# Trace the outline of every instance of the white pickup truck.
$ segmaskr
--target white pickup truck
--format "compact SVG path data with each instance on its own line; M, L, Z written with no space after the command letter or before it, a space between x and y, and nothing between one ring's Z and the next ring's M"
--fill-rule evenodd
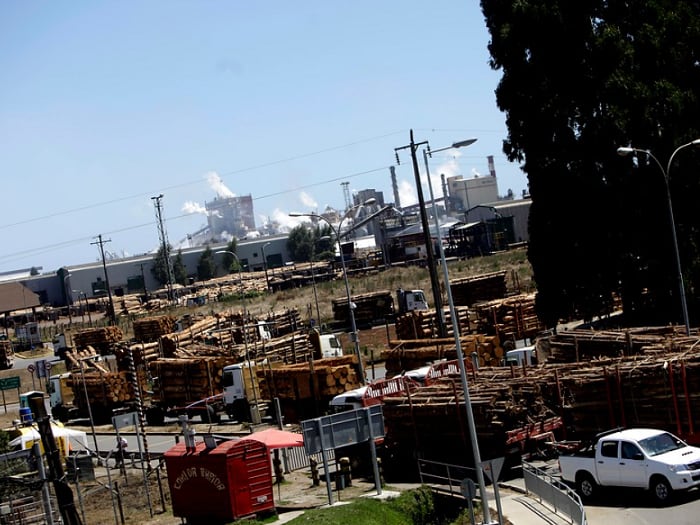
M583 499L591 499L597 492L599 487L628 487L648 489L659 505L669 503L674 491L687 490L700 485L700 448L689 446L683 440L665 431L646 428L636 428L623 430L618 429L600 434L594 444L573 454L559 456L559 467L562 479L566 482L575 484L577 490Z

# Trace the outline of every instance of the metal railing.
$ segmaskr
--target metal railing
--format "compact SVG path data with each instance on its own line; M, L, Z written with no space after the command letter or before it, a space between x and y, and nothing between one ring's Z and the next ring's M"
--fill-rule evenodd
M524 481L527 492L543 503L549 506L555 513L565 515L570 519L572 524L581 525L587 525L585 510L578 495L567 485L543 470L538 468L531 464L524 461L522 463Z
M421 483L429 486L432 490L455 495L462 495L461 491L462 483L465 478L476 479L476 468L422 459L418 459L418 464L419 474Z

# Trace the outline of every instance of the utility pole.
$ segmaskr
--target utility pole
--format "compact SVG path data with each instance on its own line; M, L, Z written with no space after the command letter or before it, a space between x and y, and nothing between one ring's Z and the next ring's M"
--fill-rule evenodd
M155 206L159 237L161 244L163 256L165 260L167 280L167 292L169 301L174 301L173 280L173 272L172 263L170 255L170 247L167 236L167 233L164 227L162 215L162 203L163 193L155 197L151 197Z
M432 242L425 203L416 154L416 149L422 145L428 145L427 140L416 144L414 141L413 131L411 128L410 133L410 144L402 147L395 148L397 164L400 164L398 151L410 148L413 167L419 204L422 227L426 251L427 263L431 284L435 308L437 313L438 331L439 337L443 338L447 337L440 286L438 278ZM437 230L438 242L441 242L440 234Z
M111 239L103 240L101 234L97 236L98 240L90 244L99 245L102 260L105 282L106 289L108 296L109 303L108 310L108 316L112 325L117 326L116 317L110 285L108 275L104 250L104 244L111 241Z

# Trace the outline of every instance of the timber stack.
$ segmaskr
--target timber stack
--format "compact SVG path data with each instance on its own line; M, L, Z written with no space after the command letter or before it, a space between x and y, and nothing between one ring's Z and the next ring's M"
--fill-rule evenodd
M408 370L412 370L443 359L452 360L458 358L454 338L435 339L405 340L392 340L388 343L392 349L382 352L382 358L385 362L385 366L387 377L392 377ZM501 365L504 357L504 350L500 344L498 336L481 334L468 334L460 336L460 343L463 355L468 361L472 361L472 356L476 355L480 367L488 366L492 367Z
M499 335L502 341L513 340L532 339L545 329L535 312L535 294L520 294L508 298L479 303L473 306L478 318L479 332Z
M168 315L163 315L159 316L154 316L146 317L134 320L133 324L134 338L137 342L142 343L156 342L163 335L173 332L175 328L175 318Z
M394 313L393 297L391 291L387 290L379 290L381 291L371 292L351 296L351 300L356 306L354 313L355 320L357 324L368 325L374 324L376 321L390 318ZM349 314L347 297L332 299L332 308L335 321L349 323Z
M74 335L73 340L74 344L79 350L90 346L97 350L102 355L107 355L112 353L112 347L123 340L123 334L120 328L115 326L107 326L107 327L84 329L79 331Z
M439 337L437 310L433 309L425 310L410 311L397 317L395 324L397 338L402 339L429 339ZM460 334L464 334L473 333L477 327L477 320L473 312L467 307L456 307L455 311L458 321ZM443 315L448 337L454 334L453 322L449 308L443 308Z
M362 386L359 379L357 355L334 358L327 358L289 365L274 365L261 368L257 373L262 398L270 400L278 397L286 422L297 422L307 418L319 416L325 413L331 399L337 395Z
M469 277L450 280L450 286L454 304L460 306L471 306L479 302L501 299L507 296L506 271L496 272Z

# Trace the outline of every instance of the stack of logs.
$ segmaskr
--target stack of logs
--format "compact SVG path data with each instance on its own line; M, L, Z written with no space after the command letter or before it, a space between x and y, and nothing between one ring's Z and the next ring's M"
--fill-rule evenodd
M457 355L454 338L423 340L390 340L390 350L382 352L382 357L385 361L386 377L392 377L408 370L412 370L443 359L450 360L456 359ZM471 360L473 353L477 354L479 366L499 366L502 362L504 355L504 351L497 336L493 336L481 334L469 334L460 336L460 343L463 355L467 360Z
M112 409L135 400L134 384L130 374L124 371L113 372L103 369L97 369L93 367L83 373L74 371L66 384L72 388L75 405L83 409L87 406L85 400L85 391L87 391L87 397L90 401L91 407L94 411L99 411L111 415ZM136 373L139 386L143 392L146 383L146 377L144 372L141 370Z
M397 338L402 339L427 339L439 337L437 314L435 309L426 310L412 311L397 317L395 324ZM456 307L455 310L459 323L459 329L461 334L472 333L476 327L476 319L473 313L466 307ZM454 334L452 317L449 308L443 308L443 314L448 337Z
M175 328L175 318L168 315L161 315L141 318L135 320L133 324L134 338L137 342L155 342L163 335L173 332Z
M479 302L505 298L507 294L506 275L506 271L500 271L476 276L450 280L450 284L453 300L455 305L464 306L471 306Z
M123 340L123 334L120 328L115 326L106 326L108 327L94 328L81 330L74 335L73 341L76 348L81 349L90 346L99 351L101 355L107 355L111 353L112 347L111 346Z
M222 382L223 368L228 365L237 363L235 359L223 357L200 357L196 358L182 359L171 358L157 359L148 363L149 373L156 378L153 397L168 406L182 406L207 397L219 394L223 391Z
M291 400L301 400L312 399L324 402L327 407L327 402L337 395L361 386L357 372L357 356L345 356L337 358L328 358L292 365L273 366L258 371L261 395L266 399L276 398Z
M513 340L532 339L545 328L541 323L535 312L535 294L521 294L509 298L480 303L473 307L478 317L479 332L498 334L502 341Z
M356 323L363 324L371 324L375 321L390 317L394 312L392 293L388 289L351 296L352 302L357 306L354 310L354 315ZM348 322L349 318L348 304L347 297L332 299L332 308L334 316L334 320L339 321Z

